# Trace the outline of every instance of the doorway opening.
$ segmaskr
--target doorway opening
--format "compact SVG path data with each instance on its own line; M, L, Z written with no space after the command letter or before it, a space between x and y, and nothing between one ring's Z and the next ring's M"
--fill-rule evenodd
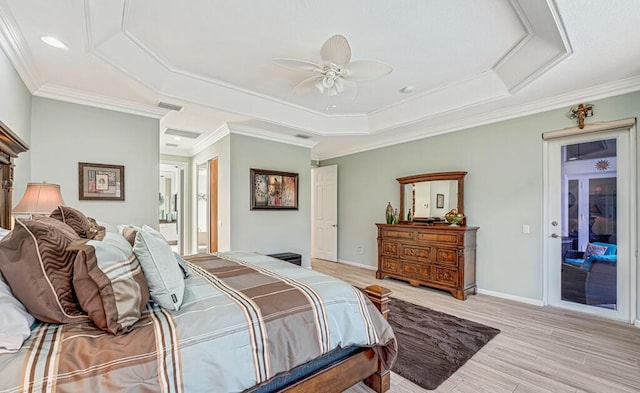
M184 168L176 164L160 163L160 169L159 200L158 215L160 232L168 242L174 252L181 254L184 252L183 230L184 224L183 204Z
M196 166L197 179L196 180L196 212L197 216L196 223L196 249L198 253L218 252L218 159L214 158Z

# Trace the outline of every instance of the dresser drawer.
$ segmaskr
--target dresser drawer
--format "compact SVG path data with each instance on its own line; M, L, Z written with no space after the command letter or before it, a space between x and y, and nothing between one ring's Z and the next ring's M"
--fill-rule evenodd
M475 294L476 288L475 279L476 273L475 264L477 227L452 227L444 224L424 225L417 223L401 223L392 225L388 224L377 224L378 230L377 236L378 256L376 278L381 279L388 277L404 280L415 286L423 285L436 288L450 292L455 298L463 300L470 294Z
M450 265L457 266L458 262L458 253L457 249L437 248L435 254L435 260L437 263Z
M432 231L434 232L427 231L422 232L418 232L415 240L422 242L427 242L446 243L454 245L462 244L462 238L460 234L456 232L440 232Z
M458 270L438 267L435 267L435 279L438 283L446 285L456 286L458 281Z
M389 256L398 256L399 246L398 242L392 241L382 240L381 243L381 249L382 255Z
M393 258L386 257L382 257L381 262L381 270L386 271L384 272L396 273L400 272L400 263L397 259Z
M380 231L381 237L386 238L390 238L408 240L415 240L415 235L414 231L410 230L393 229L389 228L385 228Z
M400 247L400 257L403 259L410 260L423 263L429 263L434 261L434 254L435 248L428 246L420 246L416 245L402 244Z
M406 275L406 276L418 278L424 280L431 280L431 266L419 264L403 261L402 264L402 274Z

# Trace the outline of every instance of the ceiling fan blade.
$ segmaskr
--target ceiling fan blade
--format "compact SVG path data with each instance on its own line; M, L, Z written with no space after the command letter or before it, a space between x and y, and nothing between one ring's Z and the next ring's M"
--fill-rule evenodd
M297 59L283 58L274 58L273 61L277 64L283 67L290 69L296 70L311 71L313 72L321 70L321 66L315 63L309 61Z
M321 84L322 77L320 76L314 76L304 80L298 84L294 87L294 94L297 95L302 95L307 93L316 86L320 83Z
M348 78L355 81L365 81L379 78L392 72L393 68L385 63L371 60L357 60L350 63L348 67Z
M341 35L334 35L324 43L321 49L321 57L323 61L332 63L341 66L348 64L351 58L351 48L346 38Z

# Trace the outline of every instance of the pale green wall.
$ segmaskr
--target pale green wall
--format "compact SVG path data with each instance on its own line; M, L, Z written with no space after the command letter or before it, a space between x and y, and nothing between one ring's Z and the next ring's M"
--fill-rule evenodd
M3 51L0 50L0 99L0 120L7 126L21 139L29 145L31 138L30 124L31 108L31 94L22 81ZM30 160L30 151L23 153L15 160L16 168L14 174L14 205L18 203L23 194L27 184L30 180L30 173L31 169Z
M339 225L338 241L339 259L369 266L377 266L376 223L384 221L384 212L387 202L399 207L399 187L395 179L404 176L430 172L453 171L468 171L465 181L465 212L468 217L468 225L479 226L477 254L477 281L479 288L518 297L541 300L543 295L542 276L543 162L541 133L576 125L564 115L567 109L561 109L379 149L323 161L321 165L338 164ZM595 102L595 115L587 119L587 123L637 117L640 113L640 92ZM531 225L531 233L526 235L522 233L522 224ZM364 248L363 255L356 252L359 246Z
M158 213L157 209L159 169L159 120L38 97L34 97L32 101L31 138L31 150L33 159L31 163L31 180L37 182L46 181L60 185L64 201L69 206L76 208L90 216L114 225L129 223L139 225L147 224L158 229ZM80 201L78 193L78 162L125 165L125 201Z
M191 202L192 209L191 214L192 229L191 252L195 252L197 247L196 245L197 217L196 205L197 191L197 171L196 166L215 158L219 159L218 160L218 251L227 251L231 249L231 202L230 195L231 179L230 175L231 161L231 136L227 135L197 154L191 160L192 197Z
M304 266L310 266L310 243L311 239L310 208L310 188L311 170L310 149L231 133L231 199L231 249L236 250L246 250L264 253L294 252L302 255ZM299 173L299 210L250 210L250 168L267 169L288 172Z

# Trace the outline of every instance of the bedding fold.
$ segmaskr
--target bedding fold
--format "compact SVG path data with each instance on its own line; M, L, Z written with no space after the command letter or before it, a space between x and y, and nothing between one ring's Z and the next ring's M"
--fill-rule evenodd
M252 253L231 252L186 257L191 275L185 280L184 304L179 311L167 311L150 302L140 320L133 325L129 333L116 336L103 332L87 321L63 325L40 323L34 325L31 336L20 351L14 354L0 354L0 392L41 391L46 387L59 392L94 391L147 391L190 392L211 391L240 392L259 384L335 349L353 346L377 347L383 363L391 364L395 358L395 338L388 324L360 291L340 280L269 257Z

